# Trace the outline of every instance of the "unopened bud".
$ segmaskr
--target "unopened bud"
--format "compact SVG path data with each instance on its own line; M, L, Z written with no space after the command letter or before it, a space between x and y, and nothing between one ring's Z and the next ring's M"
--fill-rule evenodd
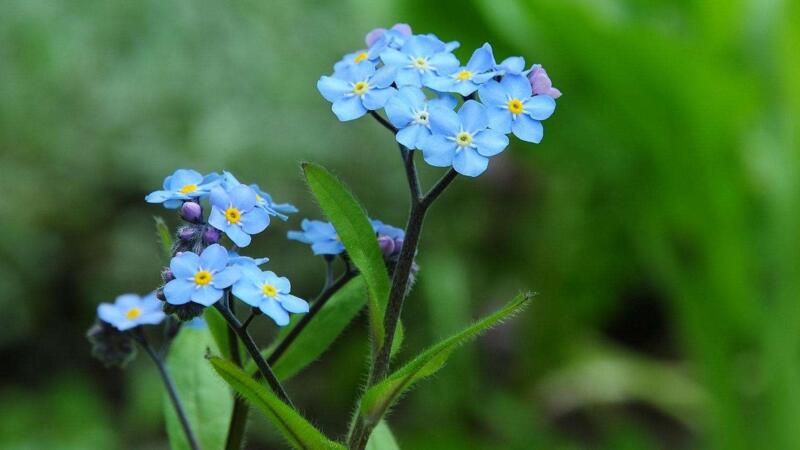
M216 243L220 240L221 236L221 232L217 229L211 226L207 226L203 234L203 241L207 244L212 244Z
M379 246L384 257L388 257L394 253L395 247L395 241L391 238L387 236L378 236L378 242Z
M195 230L193 227L189 226L184 226L186 227L181 227L178 231L178 237L183 241L190 241L194 239L195 234Z
M192 223L198 223L202 221L203 213L201 205L199 203L191 201L187 201L181 206L180 213L181 217L185 220Z
M166 283L175 279L174 275L171 270L170 268L165 268L161 273L163 281Z

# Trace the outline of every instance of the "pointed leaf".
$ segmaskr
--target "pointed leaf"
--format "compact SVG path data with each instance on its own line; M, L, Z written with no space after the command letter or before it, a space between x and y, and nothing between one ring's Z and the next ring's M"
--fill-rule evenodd
M370 223L366 212L354 196L340 181L321 166L304 162L303 167L307 183L323 211L332 223L343 243L353 264L358 268L366 283L369 294L369 319L374 345L378 348L382 345L384 332L383 325L383 313L388 299L389 287L389 280L382 254L378 245L375 233Z
M156 231L161 248L162 257L164 257L167 262L171 260L172 254L173 239L169 229L161 216L154 216Z
M476 322L462 331L448 338L425 351L401 368L388 376L381 382L368 389L361 400L360 413L364 421L369 424L376 424L406 390L416 382L435 373L442 367L453 350L523 309L533 296L529 293L519 295L500 310Z
M366 450L401 450L395 439L389 427L384 420L382 419L374 429L367 443Z
M191 426L203 450L220 450L224 448L233 402L228 388L205 361L206 349L218 350L209 330L206 326L201 328L184 326L171 344L169 354L166 360L167 369L172 377ZM182 428L169 399L165 391L163 401L165 410L166 426L171 448L179 450L190 449Z
M340 449L344 450L344 446L329 439L291 407L279 399L270 389L256 381L240 368L231 362L218 357L209 357L212 366L223 379L238 393L263 412L278 429L291 446L296 449L319 450Z

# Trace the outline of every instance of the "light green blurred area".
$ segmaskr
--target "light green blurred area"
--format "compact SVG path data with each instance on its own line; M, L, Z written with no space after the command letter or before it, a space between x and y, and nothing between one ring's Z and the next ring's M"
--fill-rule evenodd
M126 291L145 292L158 285L160 263L151 218L170 212L142 201L177 166L206 172L227 169L301 209L301 217L320 217L300 176L299 161L322 163L346 180L374 217L402 226L407 210L405 179L392 137L369 118L339 124L314 84L345 53L358 49L367 30L400 22L463 44L456 53L463 61L484 41L492 42L498 59L517 54L544 65L563 96L539 146L515 141L479 179L458 179L428 217L418 260L422 270L404 315L407 339L403 359L527 288L539 292L533 308L455 357L440 376L414 390L388 419L402 447L412 449L707 449L800 449L800 272L800 141L800 3L793 1L542 0L275 2L249 0L89 1L10 0L0 4L0 350L0 449L164 449L158 378L142 356L127 371L107 370L91 359L83 334L93 319L95 305ZM333 437L342 434L362 377L367 346L364 320L354 325L321 360L289 385L303 411ZM247 251L271 257L270 269L290 277L298 294L311 298L321 284L322 266L304 246L284 240L285 231L298 227L300 217L275 222ZM274 448L278 439L261 417L253 417L249 448ZM429 185L441 171L422 166L423 181ZM271 326L264 320L258 331L266 344Z

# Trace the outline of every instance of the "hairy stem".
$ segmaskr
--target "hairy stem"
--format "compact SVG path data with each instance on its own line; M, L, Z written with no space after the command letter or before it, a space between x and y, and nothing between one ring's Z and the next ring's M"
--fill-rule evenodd
M182 404L179 398L173 381L165 367L163 361L149 343L140 328L135 328L132 333L134 338L153 361L159 372L182 428L186 436L189 445L192 450L199 450L200 448L191 427Z
M225 450L240 450L242 447L249 409L249 405L244 398L237 394L234 397L234 403L225 446ZM242 367L242 360L236 334L232 327L228 326L228 344L232 362L239 367ZM230 294L227 290L224 299L230 309L232 314L235 314L234 307L230 298ZM249 319L242 327L246 329ZM251 314L250 319L255 316Z
M293 404L284 389L266 361L262 356L258 347L248 332L244 329L239 321L236 317L223 302L219 301L215 304L215 308L221 313L228 323L229 327L233 329L245 346L252 359L254 360L261 374L267 381L270 386L277 396L291 407Z

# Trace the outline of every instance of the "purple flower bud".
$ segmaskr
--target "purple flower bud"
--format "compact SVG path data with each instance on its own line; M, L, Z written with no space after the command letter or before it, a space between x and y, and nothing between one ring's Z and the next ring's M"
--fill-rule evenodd
M535 95L547 95L554 98L559 98L562 94L558 89L554 88L548 75L544 68L541 65L537 64L532 66L532 68L528 76L532 86L532 93Z
M201 205L195 202L191 201L186 201L182 206L180 210L180 214L183 219L189 222L194 223L198 223L202 221L203 213Z
M370 47L382 37L384 36L387 31L385 28L376 28L367 33L365 37L365 42L368 48ZM410 25L402 23L394 24L391 29L406 37L410 37L412 35L412 31Z
M206 244L213 244L219 241L221 236L221 232L217 229L211 226L207 226L203 234L203 239Z
M395 251L399 253L403 245L404 241L404 239L395 239L394 241L394 245Z
M189 241L193 239L195 234L195 230L191 226L187 226L179 229L178 233L178 237L182 240L185 241Z
M165 268L162 272L162 278L165 283L175 279L174 275L171 270L170 268Z
M379 236L378 239L379 246L383 255L388 258L394 252L395 248L395 241L391 238L387 236Z

